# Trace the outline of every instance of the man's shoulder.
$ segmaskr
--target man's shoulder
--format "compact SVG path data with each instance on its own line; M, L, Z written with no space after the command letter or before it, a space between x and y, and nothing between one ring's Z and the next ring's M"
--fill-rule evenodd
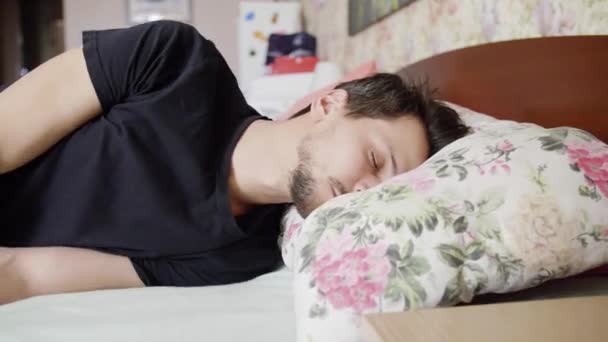
M144 30L149 30L156 33L160 34L171 35L181 34L186 35L202 36L198 30L193 25L186 23L178 21L170 20L156 20L158 21L147 22L149 23L140 24L140 28Z

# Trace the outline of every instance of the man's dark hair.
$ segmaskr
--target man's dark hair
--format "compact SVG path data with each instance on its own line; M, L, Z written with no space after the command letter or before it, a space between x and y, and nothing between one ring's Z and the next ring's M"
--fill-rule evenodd
M451 108L433 98L427 82L407 82L397 75L388 73L379 73L372 76L338 84L334 89L343 89L348 93L347 106L347 115L355 118L368 117L366 118L393 119L409 115L419 118L426 127L431 156L450 143L464 136L469 132L469 128L461 121L459 115ZM296 113L293 117L300 116L310 111L311 105Z

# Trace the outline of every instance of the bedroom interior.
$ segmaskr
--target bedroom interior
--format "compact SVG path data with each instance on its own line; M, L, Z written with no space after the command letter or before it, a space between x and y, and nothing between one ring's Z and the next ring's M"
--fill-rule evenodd
M192 0L178 3L183 7L164 18L188 22L216 42L236 76L247 102L264 116L283 121L340 82L384 72L396 73L405 80L429 82L437 97L455 110L474 132L439 152L417 169L359 194L348 194L329 201L304 220L291 208L284 215L279 243L285 263L275 271L241 284L188 288L158 287L39 296L0 306L0 341L97 341L116 340L143 341L394 341L571 340L575 335L586 341L606 341L608 336L598 320L608 314L608 106L608 0L446 0L362 1L352 0L237 1ZM62 0L58 42L65 50L78 45L82 30L133 25L129 1ZM10 37L9 21L3 20L0 85L12 83L23 72L24 50ZM276 52L273 63L266 63L270 51ZM4 1L2 11L18 0ZM579 319L583 312L596 319ZM458 321L464 311L470 320Z

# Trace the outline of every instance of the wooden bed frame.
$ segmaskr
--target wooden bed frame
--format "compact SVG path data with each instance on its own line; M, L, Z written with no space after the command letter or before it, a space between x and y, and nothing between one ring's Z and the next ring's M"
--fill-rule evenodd
M408 66L398 72L399 76L409 79L428 79L430 86L437 89L437 97L498 118L535 123L545 127L571 126L584 129L608 143L608 36L575 36L528 39L495 43L460 49L431 57Z

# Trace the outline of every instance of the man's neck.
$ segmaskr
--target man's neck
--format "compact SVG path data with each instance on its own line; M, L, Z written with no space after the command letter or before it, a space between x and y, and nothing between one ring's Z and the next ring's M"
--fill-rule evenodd
M312 121L305 115L288 121L276 122L261 120L254 121L246 130L238 142L233 153L229 181L229 191L234 215L242 214L249 208L256 205L278 203L286 203L291 202L289 187L290 173L298 164L297 145L306 133Z

